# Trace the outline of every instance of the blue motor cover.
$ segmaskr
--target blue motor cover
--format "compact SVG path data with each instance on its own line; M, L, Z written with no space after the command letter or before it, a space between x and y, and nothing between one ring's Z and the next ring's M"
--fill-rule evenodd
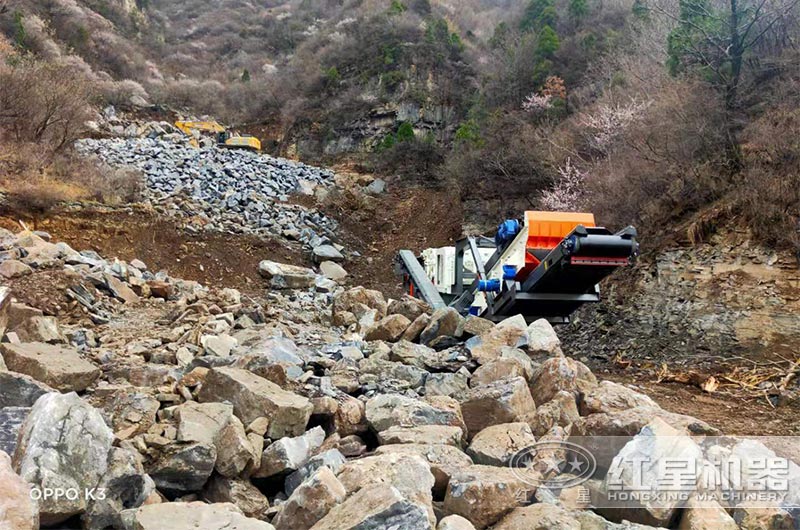
M514 219L503 221L505 222L499 225L495 240L496 245L499 247L512 240L519 234L521 227L519 221Z

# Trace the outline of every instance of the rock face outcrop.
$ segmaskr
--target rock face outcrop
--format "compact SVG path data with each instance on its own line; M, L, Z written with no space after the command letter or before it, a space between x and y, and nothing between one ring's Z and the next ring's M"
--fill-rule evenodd
M14 459L14 466L22 478L31 483L36 490L42 492L40 503L40 518L43 525L57 524L85 511L88 505L87 492L93 490L108 470L108 454L114 437L98 411L86 403L74 393L66 394L49 393L37 400L22 428ZM76 495L58 497L44 495L45 490L75 491Z

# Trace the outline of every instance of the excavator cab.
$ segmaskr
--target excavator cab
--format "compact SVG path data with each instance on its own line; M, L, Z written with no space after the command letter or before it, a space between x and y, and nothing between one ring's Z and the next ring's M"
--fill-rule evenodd
M261 141L252 136L244 136L232 134L216 121L176 121L175 126L193 139L190 142L193 146L198 147L197 137L195 139L195 131L199 132L216 133L217 143L218 147L231 148L237 148L257 151L261 151Z

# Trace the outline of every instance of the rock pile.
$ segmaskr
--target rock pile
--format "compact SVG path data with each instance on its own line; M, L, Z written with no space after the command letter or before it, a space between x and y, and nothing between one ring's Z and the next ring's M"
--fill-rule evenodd
M192 220L192 224L204 229L234 233L270 234L302 241L313 248L327 244L334 235L337 223L319 212L286 202L289 194L304 190L312 193L317 186L327 187L333 183L333 172L288 160L241 150L221 149L213 145L202 148L191 147L181 135L163 139L156 136L152 138L85 139L76 143L76 148L85 155L95 156L112 167L138 170L143 174L150 199L166 213Z
M59 321L42 324L48 317L13 301L8 290L0 291L0 316L5 342L0 348L0 441L13 460L0 453L0 509L0 525L25 530L77 520L84 529L164 530L202 529L315 530L476 530L689 528L790 528L796 497L762 508L644 503L612 509L590 503L609 488L610 476L599 474L578 487L555 487L546 482L561 471L552 465L565 444L581 436L626 436L612 448L605 438L594 451L599 469L607 469L613 456L687 456L755 454L771 459L776 455L758 442L738 440L708 448L701 442L718 431L698 419L667 412L633 388L598 380L585 365L565 355L555 331L544 320L529 324L520 316L498 324L445 309L434 311L414 298L387 301L381 293L360 287L345 290L334 283L321 289L314 271L267 262L261 268L272 289L261 299L246 304L238 290L209 288L173 279L147 280L143 264L98 261L75 265L77 274L94 275L105 296L121 306L96 323L84 322L82 329ZM45 238L0 233L24 259L49 257ZM78 490L77 498L42 498L33 508L19 493L27 488ZM520 453L543 441L555 449L534 453L524 467L511 467ZM36 329L40 336L20 340L17 329ZM792 463L789 479L800 484L800 469ZM644 476L648 484L658 479L650 470ZM125 300L126 286L138 299ZM156 291L147 282L163 281ZM29 263L34 275L42 266Z

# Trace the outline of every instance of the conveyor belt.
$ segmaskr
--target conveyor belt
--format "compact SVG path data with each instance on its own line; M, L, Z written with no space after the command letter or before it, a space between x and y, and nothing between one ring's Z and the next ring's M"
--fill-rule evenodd
M546 318L556 321L566 321L570 314L586 303L599 301L598 283L621 266L626 266L638 251L635 228L630 227L614 235L605 228L587 228L580 225L543 259L541 263L522 283L506 282L506 290L495 300L494 311L485 316L496 320L516 314L523 314L529 319Z

